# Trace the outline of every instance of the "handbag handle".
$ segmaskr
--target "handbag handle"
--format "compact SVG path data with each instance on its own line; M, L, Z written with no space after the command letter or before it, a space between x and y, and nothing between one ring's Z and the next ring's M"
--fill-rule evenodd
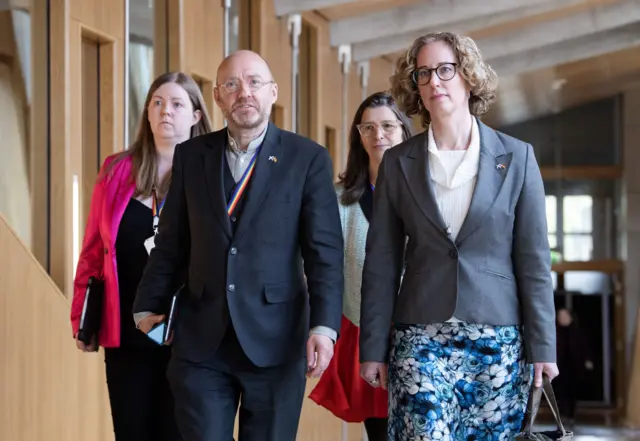
M528 400L526 413L523 423L523 432L531 436L536 416L538 412L543 393L544 394L553 414L558 429L562 434L562 436L566 436L567 433L563 425L551 382L547 375L543 374L543 387L538 387L532 386L531 392Z

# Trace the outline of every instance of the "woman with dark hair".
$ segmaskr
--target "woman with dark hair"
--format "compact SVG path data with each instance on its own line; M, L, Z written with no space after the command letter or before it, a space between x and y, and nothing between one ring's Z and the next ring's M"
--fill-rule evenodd
M116 441L176 441L180 439L174 417L173 400L166 377L166 371L171 352L170 346L159 346L136 328L132 314L132 308L136 290L147 262L149 241L153 236L169 186L175 146L189 138L211 132L211 126L201 91L193 79L184 73L172 72L161 75L153 82L148 92L136 139L128 150L107 157L94 187L83 244L76 271L71 312L71 322L78 349L84 352L97 351L99 346L104 347L107 384ZM103 279L105 288L102 321L97 340L88 345L76 339L88 281L91 276ZM177 287L183 280L176 280Z
M351 126L349 141L350 145L346 171L340 175L337 192L345 246L343 314L340 337L336 345L333 359L309 398L347 422L364 422L369 441L382 441L387 439L387 407L388 399L386 391L372 387L360 378L358 344L359 332L361 275L364 262L366 237L373 207L373 198L379 165L386 151L413 136L411 121L399 110L390 94L386 92L378 92L365 99L357 110Z

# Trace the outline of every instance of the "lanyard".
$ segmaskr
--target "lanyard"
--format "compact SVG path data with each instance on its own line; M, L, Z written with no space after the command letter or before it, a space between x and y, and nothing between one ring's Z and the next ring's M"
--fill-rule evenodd
M231 196L227 206L228 215L231 216L236 208L239 201L246 188L251 177L253 173L258 154L261 148L261 146L256 149L256 150L252 158L243 175L237 184Z
M154 234L157 234L159 219L166 198L160 203L158 203L157 194L155 186L152 189L152 206L153 224Z

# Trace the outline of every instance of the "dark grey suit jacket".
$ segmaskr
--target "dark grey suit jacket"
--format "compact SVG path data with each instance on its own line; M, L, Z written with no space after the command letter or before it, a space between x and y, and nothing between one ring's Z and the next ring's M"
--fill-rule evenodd
M429 172L426 131L385 153L377 180L372 220L368 234L362 288L360 352L362 361L386 361L389 348L389 330L392 323L413 324L442 323L453 316L471 323L495 325L523 324L526 353L528 362L554 362L556 358L555 331L555 313L551 275L550 250L548 242L543 181L531 145L495 131L478 121L481 141L479 171L473 198L466 218L455 242L448 235L436 202ZM406 266L400 287L403 262Z
M161 312L173 293L171 285L175 272L186 263L188 270L186 295L181 295L173 344L173 355L197 363L213 355L231 323L245 354L256 366L267 367L299 360L305 356L305 345L310 327L325 326L338 331L342 314L343 268L343 242L338 206L334 190L331 160L327 150L314 142L270 124L255 166L235 233L227 211L223 180L227 139L226 129L193 138L177 146L174 155L171 184L159 223L159 233L137 292L133 313L148 311Z

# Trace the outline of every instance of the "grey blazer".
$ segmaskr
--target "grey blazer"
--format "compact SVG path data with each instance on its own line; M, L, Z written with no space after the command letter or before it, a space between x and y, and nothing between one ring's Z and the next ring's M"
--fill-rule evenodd
M469 210L455 243L448 235L436 202L428 170L427 131L387 151L380 166L374 198L374 209L368 234L362 285L360 361L386 361L389 348L389 330L392 323L411 324L443 323L453 316L466 322L493 325L523 325L525 349L528 362L556 362L555 316L543 181L531 145L496 131L478 121L480 137L480 160L477 181ZM401 275L406 251L406 266L401 286Z

